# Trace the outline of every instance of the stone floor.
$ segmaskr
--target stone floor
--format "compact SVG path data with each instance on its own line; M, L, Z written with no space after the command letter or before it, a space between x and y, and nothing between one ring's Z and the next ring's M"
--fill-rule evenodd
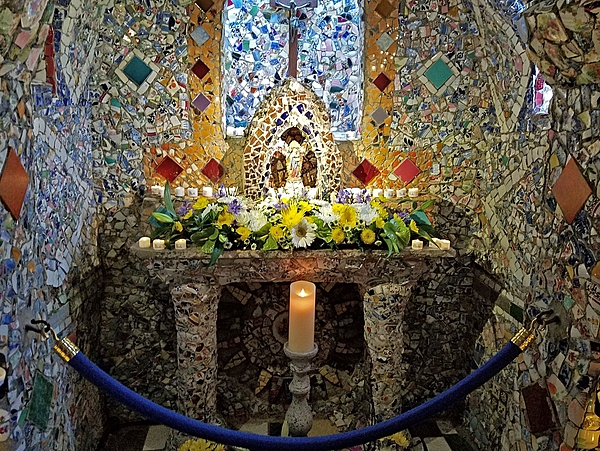
M445 420L432 420L416 427L410 429L412 437L411 446L407 449L411 451L478 451L467 432L461 426L456 426L454 421L447 419ZM137 424L125 426L113 431L98 451L159 451L164 450L169 429L164 426L154 426ZM334 434L336 430L328 420L315 420L310 435ZM245 425L241 430L267 435L269 427L268 423L252 422Z

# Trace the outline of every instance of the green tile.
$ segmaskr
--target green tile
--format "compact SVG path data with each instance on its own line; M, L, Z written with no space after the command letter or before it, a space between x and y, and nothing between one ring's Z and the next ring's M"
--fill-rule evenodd
M123 72L129 79L139 86L143 83L150 74L152 70L145 62L135 55L128 64L124 67Z
M515 304L511 302L510 311L510 315L519 322L522 323L523 321L523 309Z
M425 75L434 86L439 89L452 75L452 71L448 66L442 59L438 59L425 73Z

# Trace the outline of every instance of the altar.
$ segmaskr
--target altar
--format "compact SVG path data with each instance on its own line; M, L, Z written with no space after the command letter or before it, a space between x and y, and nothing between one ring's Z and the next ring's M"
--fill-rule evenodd
M273 251L225 251L213 266L207 268L208 256L195 249L158 251L140 248L136 243L130 251L143 261L151 277L159 279L168 285L174 306L177 336L178 374L178 409L187 415L208 422L216 421L217 371L217 310L223 288L230 284L241 282L289 282L302 279L318 283L354 283L358 285L363 301L365 345L372 361L370 381L375 421L392 417L401 411L400 382L403 378L402 359L404 340L402 324L405 308L412 294L412 287L445 259L452 259L457 255L453 249L444 251L432 247L417 251L408 248L390 258L382 251L339 250Z

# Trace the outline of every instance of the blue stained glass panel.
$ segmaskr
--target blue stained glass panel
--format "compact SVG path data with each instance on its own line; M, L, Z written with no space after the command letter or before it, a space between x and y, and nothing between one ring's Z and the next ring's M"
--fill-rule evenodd
M362 113L363 91L363 61L364 31L362 2L355 0L320 0L315 8L299 8L296 17L292 19L298 31L298 79L310 87L330 108L332 132L336 140L358 139ZM242 136L265 96L271 88L282 83L287 76L289 61L289 12L283 8L270 7L269 0L228 1L223 13L223 73L222 82L225 129L228 136Z

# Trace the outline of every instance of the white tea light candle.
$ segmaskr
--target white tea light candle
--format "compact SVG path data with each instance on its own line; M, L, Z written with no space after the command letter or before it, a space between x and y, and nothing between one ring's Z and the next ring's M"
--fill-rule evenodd
M150 237L142 237L138 240L138 244L140 248L150 248L151 246L151 241Z
M312 351L314 346L315 299L315 284L305 281L297 281L290 284L289 330L288 341L288 349L293 352L300 353L306 353Z
M388 199L392 199L394 197L395 191L392 189L385 189L384 192L384 197Z
M405 198L407 194L407 190L406 188L403 188L396 190L396 194L398 198Z
M158 194L158 195L162 197L164 196L165 189L164 187L159 187Z
M186 248L186 240L184 239L177 239L175 243L175 249L178 250L185 250Z
M412 198L413 198L417 197L419 192L419 188L409 188L408 191L408 196Z
M188 196L193 197L197 197L198 195L198 189L196 188L188 188L187 193L188 191Z
M415 250L422 250L423 248L423 241L416 239L414 240L412 240L412 249Z
M212 197L213 195L213 191L212 187L203 187L202 191L202 195L205 197Z
M383 191L382 189L376 188L377 189L373 189L373 197L376 198L380 197L382 195Z
M450 241L445 239L440 239L436 241L438 245L441 250L449 250L450 248Z
M159 239L155 239L152 243L154 251L155 250L164 250L165 248L165 244L164 240Z
M182 197L185 195L185 189L182 187L176 187L175 190L175 196Z
M151 188L151 193L154 194L158 195L160 192L161 185L153 185Z

